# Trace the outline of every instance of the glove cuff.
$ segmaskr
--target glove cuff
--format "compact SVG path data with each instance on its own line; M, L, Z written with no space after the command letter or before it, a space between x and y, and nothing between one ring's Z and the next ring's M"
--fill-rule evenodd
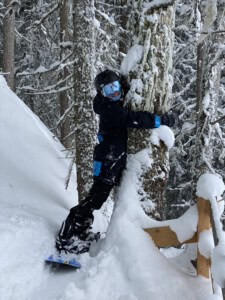
M161 124L161 120L160 116L156 115L155 114L154 127L154 128L158 128Z

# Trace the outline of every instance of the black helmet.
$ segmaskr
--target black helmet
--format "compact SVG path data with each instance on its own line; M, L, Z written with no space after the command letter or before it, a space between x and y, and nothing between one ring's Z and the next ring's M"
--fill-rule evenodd
M115 81L120 80L120 79L119 75L115 72L107 69L107 70L104 71L98 74L95 79L94 82L95 87L97 91L101 91L102 87L105 86L105 85Z

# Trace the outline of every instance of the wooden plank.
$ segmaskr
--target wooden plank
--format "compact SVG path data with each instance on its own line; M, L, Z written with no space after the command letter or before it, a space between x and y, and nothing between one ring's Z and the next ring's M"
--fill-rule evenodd
M174 231L173 232L169 226L162 226L164 227L145 228L144 231L148 233L151 237L157 247L176 246L181 245L185 243L196 243L197 241L197 233L195 233L193 237L190 239L181 243L178 239L176 234Z
M198 215L199 219L198 221L197 238L199 241L199 236L202 231L211 229L211 222L210 217L211 209L211 205L209 200L206 200L200 197L197 198ZM210 270L211 260L206 258L200 253L199 249L198 247L197 256L197 274L203 276L210 279L211 275Z

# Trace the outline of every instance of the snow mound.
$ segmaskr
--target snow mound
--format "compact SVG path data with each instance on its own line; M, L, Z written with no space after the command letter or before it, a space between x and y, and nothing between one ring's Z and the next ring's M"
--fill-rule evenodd
M170 150L174 144L175 140L175 138L173 132L168 126L162 125L161 126L157 128L152 131L152 134L150 138L151 143L155 145L160 146L160 141L163 141L166 146L167 146L168 150Z
M197 184L197 190L196 195L203 198L207 200L211 200L215 198L216 196L217 200L221 199L221 195L222 195L225 189L225 186L221 178L213 174L203 174L199 179L198 183Z

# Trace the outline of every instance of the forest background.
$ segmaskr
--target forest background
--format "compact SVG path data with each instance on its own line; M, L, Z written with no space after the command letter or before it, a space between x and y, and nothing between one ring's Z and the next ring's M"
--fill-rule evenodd
M92 103L95 92L93 81L97 73L107 68L121 72L121 64L130 48L137 43L137 36L145 32L144 27L136 34L144 10L149 4L148 15L151 24L156 24L157 16L164 14L171 19L169 40L171 55L171 67L165 71L165 65L158 64L157 67L170 75L159 79L170 81L171 90L167 91L167 109L173 111L177 119L174 131L176 144L170 149L169 174L162 184L164 198L162 212L154 212L155 216L168 219L178 217L193 204L196 180L203 171L220 174L224 179L225 173L224 163L225 151L225 99L224 39L225 31L225 1L221 0L156 0L152 1L136 0L76 0L35 1L0 0L0 72L5 75L9 86L32 110L65 146L71 166L68 172L68 183L73 165L76 161L79 198L83 198L91 185L93 148L96 143L98 119L93 113ZM131 74L124 74L129 84L137 72L131 69ZM157 51L152 51L151 60L157 59ZM151 29L154 36L159 35L160 30L154 33L154 25ZM153 107L152 112L161 112L159 108ZM165 24L159 24L160 29Z

